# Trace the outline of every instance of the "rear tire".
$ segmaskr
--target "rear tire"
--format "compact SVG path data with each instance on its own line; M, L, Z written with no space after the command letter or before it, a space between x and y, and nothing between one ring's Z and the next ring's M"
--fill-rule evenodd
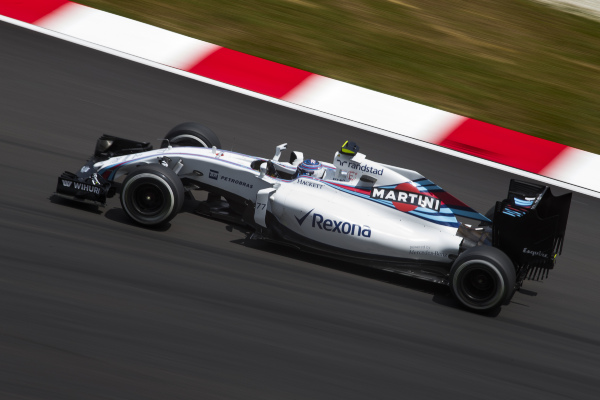
M184 188L181 180L174 171L161 165L148 165L139 168L129 174L123 182L120 199L123 208L130 218L143 225L150 226L157 226L165 224L174 218L181 209L184 199Z
M176 147L188 146L193 147L202 147L211 148L215 146L219 149L221 148L221 144L216 134L210 129L198 123L192 122L187 122L178 125L171 129L167 134L161 145L161 148L165 148L169 146Z
M514 292L516 280L516 273L513 263L505 253L496 248L488 246L479 246L468 249L459 256L454 263L450 273L450 286L453 294L461 304L474 311L488 311L496 308L503 304L511 298Z

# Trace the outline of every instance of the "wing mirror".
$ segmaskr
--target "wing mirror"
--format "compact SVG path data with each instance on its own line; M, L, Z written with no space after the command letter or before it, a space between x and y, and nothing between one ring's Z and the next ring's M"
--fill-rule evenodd
M275 161L279 161L279 160L282 150L285 150L287 147L287 142L276 147L276 152L272 160Z
M260 164L259 169L260 173L258 178L262 179L266 174L267 168L267 164L268 163L264 162Z

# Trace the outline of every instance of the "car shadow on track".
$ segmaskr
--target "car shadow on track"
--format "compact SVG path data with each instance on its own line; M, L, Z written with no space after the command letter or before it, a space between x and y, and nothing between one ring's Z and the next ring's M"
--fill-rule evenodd
M168 223L158 226L147 226L137 223L130 218L121 207L115 207L110 209L105 212L105 217L110 220L116 222L142 229L158 232L164 232L169 230L172 224Z
M55 195L51 195L48 199L51 203L74 209L75 209L99 215L104 213L104 216L109 220L127 225L158 232L162 232L167 231L171 226L170 222L159 227L150 227L139 224L132 220L121 207L114 207L105 211L101 210L99 205L67 198Z
M102 214L102 212L99 208L99 206L94 204L73 200L61 197L53 193L48 199L52 204L54 204L76 209L83 211L89 212L95 214Z
M362 264L358 261L338 260L327 256L310 253L285 244L277 243L266 240L252 238L253 230L243 225L233 224L221 221L228 231L238 231L245 235L245 238L233 240L230 242L252 249L296 260L350 274L425 293L432 295L432 302L446 307L463 310L468 313L453 296L447 286L375 268ZM165 232L171 227L170 223L157 227L147 227L132 221L121 207L115 206L104 212L104 216L111 221L152 231ZM56 196L51 196L50 201L55 204L66 206L98 214L102 214L97 205L75 201ZM180 213L197 214L197 203L186 201ZM495 317L500 313L500 309L481 314L482 316ZM208 218L203 216L199 218Z
M444 285L426 281L363 265L359 262L340 261L323 255L317 255L300 250L294 247L259 239L252 239L252 231L244 227L233 225L227 225L227 231L237 230L245 234L247 238L233 240L231 242L245 247L296 260L350 274L425 293L432 295L432 302L446 307L468 311L461 306L451 293L450 288ZM500 309L480 314L489 317L495 317L499 315Z

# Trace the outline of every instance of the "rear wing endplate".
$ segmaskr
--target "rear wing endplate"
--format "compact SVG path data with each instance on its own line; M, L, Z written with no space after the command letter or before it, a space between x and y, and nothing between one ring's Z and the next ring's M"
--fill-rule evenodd
M493 222L493 246L502 250L511 258L517 269L517 279L521 282L524 278L539 280L548 276L548 271L554 267L556 257L561 254L565 235L572 194L570 193L555 197L547 186L512 179L510 183L507 199L496 203Z

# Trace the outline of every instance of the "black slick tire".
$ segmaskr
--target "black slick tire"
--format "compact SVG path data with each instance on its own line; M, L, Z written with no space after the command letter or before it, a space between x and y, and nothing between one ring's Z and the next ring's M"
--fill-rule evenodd
M217 136L213 131L199 123L191 122L187 122L178 125L171 129L167 134L161 145L161 148L165 148L169 146L176 147L188 146L193 147L204 147L211 148L215 146L219 149L221 148L221 144Z
M496 309L509 300L513 296L516 280L516 274L514 266L509 257L499 249L489 246L478 246L466 250L455 260L450 273L450 287L454 296L464 306L474 311L484 312Z
M147 226L159 226L165 224L174 218L181 209L184 199L184 188L181 180L174 171L161 165L153 165L140 166L128 175L123 182L120 199L123 208L129 217L138 223Z

